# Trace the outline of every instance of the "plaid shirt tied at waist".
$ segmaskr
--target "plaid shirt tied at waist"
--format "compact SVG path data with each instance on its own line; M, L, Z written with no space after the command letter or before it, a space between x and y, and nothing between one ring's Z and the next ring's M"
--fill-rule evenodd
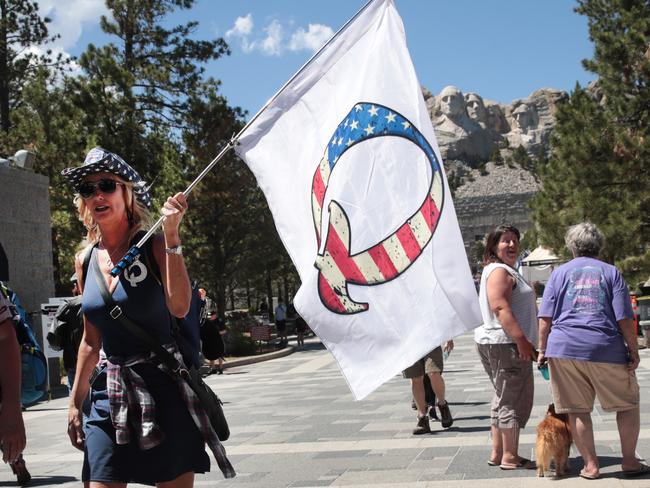
M142 377L133 370L132 366L143 363L152 363L175 381L191 416L194 422L213 454L224 477L231 478L235 476L234 468L227 458L225 450L214 431L198 397L182 377L174 373L164 364L158 362L153 352L122 358L110 357L107 362L107 385L111 418L116 434L116 441L119 446L131 442L131 427L136 434L139 446L144 450L150 449L160 444L164 438L164 434L155 421L155 403ZM176 344L172 343L164 346L179 362L183 363L181 354Z

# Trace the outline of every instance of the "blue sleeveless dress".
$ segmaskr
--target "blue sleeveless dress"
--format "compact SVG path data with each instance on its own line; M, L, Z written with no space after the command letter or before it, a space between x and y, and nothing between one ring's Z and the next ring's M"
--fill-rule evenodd
M115 430L111 421L105 369L96 379L91 389L91 409L84 427L85 437L84 463L82 475L83 481L138 483L148 485L172 480L187 472L203 473L210 470L210 461L204 446L204 440L192 419L173 379L149 362L133 366L134 371L143 378L155 402L156 422L164 434L164 440L156 447L146 450L140 449L136 435L132 435L130 444L120 445L116 443ZM112 298L118 303L127 317L165 344L172 343L170 318L166 306L163 289L154 274L141 261L137 261L121 276ZM108 358L124 358L150 351L117 322L110 317L96 283L92 265L85 280L82 309L88 320L101 331L104 352Z

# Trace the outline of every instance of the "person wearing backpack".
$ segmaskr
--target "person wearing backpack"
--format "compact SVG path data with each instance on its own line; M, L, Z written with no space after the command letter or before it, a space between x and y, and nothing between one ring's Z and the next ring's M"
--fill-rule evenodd
M19 321L19 316L15 308L5 293L5 288L0 286L0 445L3 461L10 464L13 472L17 477L18 484L22 486L28 482L31 478L21 454L26 444L26 437L21 406L21 362L20 349L14 324Z
M78 355L76 375L70 401L68 433L73 446L84 451L83 482L89 482L90 488L111 487L120 488L132 483L178 488L193 487L195 474L210 471L210 460L205 450L205 443L209 446L224 476L232 477L236 474L226 456L225 451L196 395L176 371L172 371L143 340L126 327L120 317L124 316L157 341L185 368L181 353L172 333L172 317L183 318L188 314L192 300L192 291L183 258L179 228L188 206L184 195L180 193L168 198L160 212L164 215L162 233L152 237L151 252L146 251L116 279L109 273L136 241L140 231L149 227L151 198L147 186L136 171L117 155L96 147L89 152L82 166L62 171L76 192L75 200L80 218L87 230L86 241L91 244L77 256L75 266L83 296L84 331ZM82 425L82 405L89 389L87 379L98 362L100 346L108 357L96 370L91 390L91 407L84 429ZM155 275L153 265L159 269L160 282Z
M15 326L15 331L18 344L21 364L21 381L20 390L22 407L26 408L34 404L46 395L48 376L46 359L41 347L37 340L28 320L28 315L23 307L17 294L7 286L4 282L0 281L0 290L10 302L16 313Z

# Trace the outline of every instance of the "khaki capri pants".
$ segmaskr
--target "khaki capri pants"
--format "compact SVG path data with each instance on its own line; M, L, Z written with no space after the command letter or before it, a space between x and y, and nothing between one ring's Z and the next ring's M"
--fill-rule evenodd
M518 428L524 428L530 417L533 404L534 386L532 362L523 360L519 358L518 350L515 344L476 344L484 368L490 379L494 388L494 394L491 406L491 425L499 429Z

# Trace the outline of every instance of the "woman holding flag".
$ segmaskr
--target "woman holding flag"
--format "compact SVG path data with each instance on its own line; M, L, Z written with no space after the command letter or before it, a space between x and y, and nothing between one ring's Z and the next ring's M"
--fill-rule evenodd
M191 288L183 258L179 230L180 223L188 207L185 197L181 192L167 199L161 211L164 217L162 235L155 235L142 254L121 276L114 278L109 273L136 239L136 235L149 225L151 199L146 185L137 172L117 155L96 147L89 152L82 166L65 169L63 173L77 193L75 200L80 218L87 230L86 240L90 245L76 257L76 271L83 294L84 332L79 351L76 376L70 402L68 433L73 446L84 451L83 479L91 488L122 487L133 482L168 488L193 487L194 473L209 471L210 463L204 448L205 442L209 445L226 477L234 477L234 472L218 439L197 400L183 388L183 380L171 371L114 317L116 309L155 338L178 359L183 360L171 333L171 314L182 319L187 313L191 298ZM101 347L108 359L99 363L91 390L91 410L86 423L82 428L81 408L90 388L87 379L98 362ZM107 288L118 306L110 310L102 294L102 288Z

